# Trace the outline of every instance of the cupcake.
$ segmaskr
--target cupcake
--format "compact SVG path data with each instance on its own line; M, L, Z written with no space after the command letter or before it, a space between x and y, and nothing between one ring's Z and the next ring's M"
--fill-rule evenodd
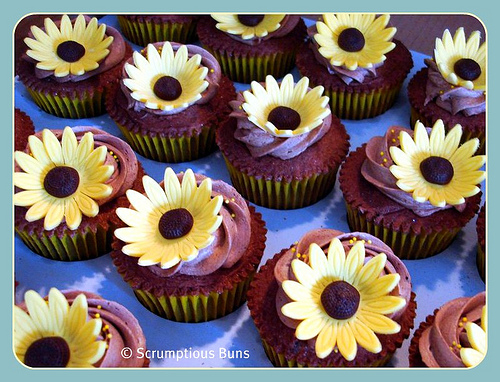
M485 172L480 170L485 162L485 155L474 155L479 145L479 140L475 138L461 145L462 128L459 124L446 134L442 120L438 120L430 130L418 121L414 131L396 126L390 127L384 137L374 137L355 151L351 152L341 168L339 180L347 208L347 219L351 229L367 232L381 239L402 259L422 259L439 253L448 247L458 233L477 212L481 198L481 193L478 185L485 179Z
M135 151L147 158L164 162L178 162L191 161L207 155L216 149L215 138L215 129L229 117L230 109L227 104L235 97L234 87L231 81L221 74L220 66L212 55L198 46L165 42L151 44L142 52L134 52L133 57L128 60L123 69L122 80L111 88L106 101L107 111Z
M292 75L288 73L280 84L271 76L267 76L265 85L252 81L251 89L238 94L237 99L230 104L233 110L230 119L217 130L217 143L225 159L234 186L245 198L258 205L270 208L281 209L300 208L314 203L323 198L333 187L338 167L347 154L349 147L349 137L339 119L332 114L328 105L328 97L323 96L323 87L308 88L309 80L305 77L295 84Z
M480 210L477 220L476 227L478 241L477 254L476 260L478 271L482 280L485 281L486 271L486 226L485 228L486 220L486 204L484 204Z
M163 182L159 184L146 175L143 179L145 194L131 190L127 192L131 208L119 208L116 213L125 224L116 230L111 256L118 271L133 290L139 301L148 309L159 316L178 322L198 322L212 320L229 314L245 302L247 288L258 266L264 250L266 229L260 215L229 185L221 181L194 174L191 170L176 175L171 168L166 168Z
M472 297L463 297L452 300L435 310L433 315L429 315L414 333L409 349L409 359L410 367L444 368L449 367L453 368L472 367L478 365L483 359L486 354L486 343L487 339L486 332L487 317L486 312L486 296L484 291Z
M252 282L248 294L248 306L253 320L259 332L267 355L274 366L285 367L371 367L382 366L388 362L392 355L408 336L413 325L416 307L415 296L412 292L410 275L401 260L393 254L390 248L378 239L366 233L344 233L331 229L318 229L309 232L291 247L284 249L262 266Z
M277 77L282 77L293 68L296 53L305 40L306 34L305 24L298 15L272 14L212 14L211 17L204 17L200 19L197 28L198 36L204 48L211 52L217 59L221 66L224 74L234 81L248 84L252 81L263 81L268 74Z
M35 134L33 122L30 117L18 108L15 108L14 121L14 150L24 150L27 145L29 136Z
M77 291L60 291L53 287L45 299L32 290L25 293L25 302L14 308L14 348L17 359L27 366L35 368L61 368L149 367L149 360L140 354L146 349L146 340L140 325L136 318L124 307L118 303L106 300L96 294ZM132 352L130 358L125 358L120 351L128 347Z
M183 14L175 15L163 15L146 14L142 15L116 15L122 32L125 37L133 43L144 47L150 43L166 41L171 41L181 43L191 42L196 38L196 26L199 16Z
M429 126L439 119L443 120L447 132L458 123L463 127L464 133L462 137L462 143L475 137L480 140L480 153L484 153L485 149L486 97L485 93L486 85L486 46L484 42L480 47L480 31L474 31L467 41L463 28L458 28L453 38L447 29L444 33L442 39L437 38L433 58L425 60L426 67L420 70L410 81L408 87L408 96L411 107L411 116L412 126L418 120Z
M321 85L325 87L325 94L329 97L332 113L343 119L361 119L370 118L383 113L393 105L404 80L413 66L411 54L401 42L393 38L397 28L388 26L390 15L384 15L377 17L373 14L325 14L316 24L307 29L311 42L302 46L297 55L296 64L301 74L309 78L313 85Z
M114 28L99 23L95 17L91 19L82 15L72 20L64 14L60 20L54 21L50 18L45 18L45 28L32 26L30 35L23 40L29 48L19 62L17 70L20 79L37 105L47 113L64 118L89 118L105 113L104 100L109 86L120 78L122 64L131 53L131 48Z
M50 259L67 261L82 260L98 257L110 251L113 232L120 221L115 214L116 207L129 205L124 192L131 188L143 189L140 180L144 172L132 150L125 142L97 128L85 126L80 126L72 128L66 127L64 131L47 129L29 137L29 145L25 151L15 151L14 158L17 164L14 176L14 184L16 191L13 198L15 207L15 226L16 232L27 246L34 252Z

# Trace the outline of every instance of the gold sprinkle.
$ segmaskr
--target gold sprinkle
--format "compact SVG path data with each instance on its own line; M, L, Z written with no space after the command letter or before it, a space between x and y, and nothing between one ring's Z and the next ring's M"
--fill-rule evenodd
M462 320L463 322L467 322L468 321L467 317L463 317Z
M294 248L293 246L291 249L292 252L295 252L296 250L295 246Z
M353 237L353 241L357 241L357 238L355 237Z
M100 318L100 314L98 313L96 313L95 316L95 318Z
M107 336L108 339L111 339L112 338L112 334L110 332Z
M105 348L108 349L109 349L109 344L106 344Z
M214 69L210 69L210 72L213 73L214 73Z
M380 156L384 156L384 152L382 150L380 153Z
M101 305L97 305L97 309L102 309L102 306Z
M236 216L233 212L231 215L232 219L233 218Z
M457 342L456 344L456 341L453 341L452 344L452 346L456 346Z
M393 129L391 129L391 133L395 133L395 130Z
M349 240L349 244L353 244L353 240Z
M458 325L459 327L463 327L463 323L461 321Z
M230 201L235 202L235 198L234 197L230 199L232 200Z
M297 245L298 243L298 241L295 241L294 244Z
M372 244L372 241L370 240L368 240L368 244Z
M462 347L462 345L458 344L457 347L459 349L463 348Z
M363 240L360 241L364 244L365 242L364 238Z
M103 328L103 330L108 330L109 329L109 325L106 324Z
M241 110L242 110L242 106L237 107Z
M229 202L229 199L226 199L225 202L227 204L229 204L230 200Z
M395 143L396 141L395 137L394 139L393 137L392 142Z
M440 94L444 94L444 91L440 90L439 93Z
M297 258L300 258L300 254L298 252L296 255Z
M387 163L387 159L385 157L383 160L384 163Z

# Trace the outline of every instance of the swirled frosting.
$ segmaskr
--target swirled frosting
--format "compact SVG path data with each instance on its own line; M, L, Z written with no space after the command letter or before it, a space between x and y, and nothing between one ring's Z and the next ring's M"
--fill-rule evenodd
M364 240L365 250L366 255L365 259L365 263L380 253L386 254L387 259L383 274L400 274L400 279L399 284L392 290L391 295L403 297L406 301L406 306L408 306L411 296L411 279L407 269L400 259L394 255L392 251L387 245L377 238L366 233L355 232L351 233L345 233L331 229L317 229L309 232L305 235L279 259L274 269L274 275L279 287L276 297L276 309L281 321L290 328L295 329L300 321L294 320L287 317L282 313L281 308L287 303L291 302L281 285L286 280L292 280L297 281L294 274L291 266L292 260L297 258L297 254L307 254L310 244L315 243L321 247L326 253L330 243L334 238L338 238L346 251L350 250L356 241ZM397 311L388 317L394 320L398 320L404 312L404 309ZM311 346L313 346L315 340L311 339Z
M218 180L212 180L212 198L220 195L225 199L219 213L222 217L222 223L218 229L212 234L215 238L209 246L199 250L198 256L193 260L188 262L182 261L173 267L168 269L163 269L158 265L149 266L148 269L157 275L163 277L169 277L177 273L186 275L201 276L210 274L221 268L230 268L243 256L247 249L250 242L251 232L251 216L247 203L238 193L233 187L222 181ZM199 174L195 174L196 179L198 186L206 177ZM181 182L183 175L182 173L177 175Z
M455 86L451 84L444 79L437 66L435 61L427 58L425 62L428 67L428 78L426 86L426 98L423 105L426 105L430 102L435 101L437 105L454 115L462 113L466 116L471 116L485 112L486 108L486 98L485 93L481 90L475 90L467 89L461 86Z
M126 44L124 39L120 33L114 28L106 25L106 33L104 37L111 36L113 37L113 41L108 48L109 53L103 60L99 62L99 66L95 69L87 72L81 75L76 75L70 74L63 77L58 77L54 75L54 70L45 70L34 67L36 77L42 79L49 78L54 81L62 83L67 82L77 82L82 81L107 71L121 62L125 55L125 48ZM37 62L24 53L22 58L27 61L35 63ZM58 28L61 24L60 20L54 22ZM90 17L86 16L85 17L86 24L90 21ZM30 31L29 36L33 38L33 34ZM45 27L40 29L45 30Z
M208 82L208 88L201 94L201 98L194 102L193 104L206 104L217 94L222 74L220 66L214 56L204 49L195 45L186 45L188 52L188 58L190 58L197 54L201 56L201 65L208 68L208 73L204 80ZM170 115L179 113L186 109L181 107L169 110L153 109L146 107L145 103L132 98L130 89L124 84L123 79L120 82L120 87L128 102L127 108L137 112L142 112L150 114L163 115ZM134 62L133 56L127 60L122 71L122 78L128 78L128 75L125 69L125 65L129 64L133 66ZM175 52L179 51L178 50L183 44L173 42L169 42ZM164 43L162 42L159 42L152 44L158 49L162 47ZM145 50L141 54L146 55Z
M394 164L390 156L389 151L390 146L399 146L399 136L401 131L405 131L413 137L414 131L398 126L391 126L383 137L377 136L370 139L366 146L366 158L361 169L361 173L363 177L385 195L397 203L389 208L385 213L391 213L406 209L413 211L417 215L423 217L428 216L438 211L454 207L459 211L463 211L465 207L465 203L454 206L448 204L443 207L438 207L434 206L428 201L422 203L415 200L411 194L400 189L396 184L397 180L389 170L390 166Z
M284 160L290 159L299 155L323 137L327 133L331 126L332 119L331 114L324 118L321 125L306 133L291 137L283 138L274 136L261 129L249 120L247 113L243 110L242 106L245 101L242 93L238 93L236 100L229 103L233 111L230 116L237 119L237 127L234 134L234 138L244 143L248 149L252 157L256 158L268 155Z
M465 330L464 319L468 322L480 323L483 306L485 305L486 299L485 291L471 297L464 297L455 299L447 303L440 308L435 315L433 323L423 331L418 344L420 354L423 362L429 367L465 367L460 356L460 347L470 347Z

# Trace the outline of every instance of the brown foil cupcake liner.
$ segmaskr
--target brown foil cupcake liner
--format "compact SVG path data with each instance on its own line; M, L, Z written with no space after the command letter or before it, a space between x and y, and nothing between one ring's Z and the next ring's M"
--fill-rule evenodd
M75 94L75 97L60 96L57 93L53 94L35 90L28 87L27 89L34 101L42 110L50 114L63 118L79 119L93 117L101 115L105 113L104 101L105 97L104 92L96 90L91 93L85 92L81 94Z
M171 137L173 138L158 136L150 136L132 132L125 127L117 123L117 125L134 151L145 157L156 161L163 162L174 163L191 161L208 155L216 150L217 146L215 142L215 128L211 127L206 127L202 128L200 133L189 136Z
M166 41L170 41L184 43L194 40L196 35L196 19L191 21L182 23L168 22L157 22L153 20L144 21L132 20L123 16L117 16L122 33L127 39L136 44L144 47L150 43Z
M481 247L479 244L477 248L476 262L477 268L480 276L483 281L484 283L486 279L486 257L485 252Z
M466 125L462 125L463 131L461 139L461 144L462 144L469 140L474 138L478 138L480 143L475 155L481 155L485 154L485 132L475 132L468 129ZM435 120L428 118L413 107L411 107L410 125L413 130L416 122L419 121L423 124L428 127L432 127L435 122ZM448 131L454 126L449 126L445 125L445 130Z
M286 181L268 180L249 175L239 170L230 163L228 159L224 157L230 174L231 180L233 185L244 198L260 206L268 208L284 210L301 208L313 204L326 196L333 188L338 167L329 172L321 174L314 174L309 177L298 180Z
M351 231L365 232L377 237L386 243L394 252L398 257L404 260L410 260L423 259L438 254L447 248L452 242L461 229L461 227L450 228L446 227L439 231L435 231L428 233L422 232L418 234L411 231L407 232L399 232L386 227L372 220L368 219L366 215L360 212L346 203L347 215L347 220Z
M48 235L46 231L40 234L35 233L22 230L16 228L16 232L29 249L41 256L52 260L67 261L77 261L93 259L102 256L110 251L113 238L114 226L107 229L99 225L95 231L89 228L82 232L65 230L63 237L51 232Z
M134 292L139 302L152 312L162 317L173 321L189 323L194 323L210 321L222 317L231 313L241 306L246 300L246 293L254 273L252 273L248 278L236 284L233 288L225 290L221 292L211 292L207 294L175 296L167 296L163 295L158 297L152 293L145 290L136 289Z

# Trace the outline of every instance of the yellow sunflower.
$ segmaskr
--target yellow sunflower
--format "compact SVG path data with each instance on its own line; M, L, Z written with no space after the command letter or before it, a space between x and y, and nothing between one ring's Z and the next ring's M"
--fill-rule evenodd
M469 89L484 90L486 85L486 75L485 71L486 61L486 45L484 42L480 47L480 32L476 31L472 32L468 40L466 40L465 33L463 28L459 28L455 33L453 39L448 29L444 33L442 39L436 38L434 54L437 66L444 79L452 85L461 86Z
M173 267L181 261L190 261L196 258L200 249L204 248L211 244L214 239L212 233L216 231L223 219L219 214L223 200L222 195L211 198L212 186L211 179L205 178L198 187L193 171L189 169L185 172L181 183L172 168L167 168L164 177L164 190L158 183L148 176L143 177L143 183L146 195L133 190L127 191L127 196L133 208L117 208L117 216L130 227L115 229L115 236L127 244L122 249L123 253L130 256L139 258L138 264L142 266L151 266L159 263L162 269L167 269Z
M251 39L255 37L260 38L267 36L268 34L277 30L281 25L282 20L285 18L286 14L270 14L266 15L248 14L214 14L210 15L217 21L216 27L220 30L229 34L238 35L245 40Z
M471 346L472 347L462 347L460 350L460 354L463 364L468 367L474 367L481 363L486 355L487 349L487 337L486 332L487 328L486 307L484 306L482 310L481 322L481 326L478 325L472 322L468 322L465 326L467 338Z
M319 47L319 53L324 57L329 60L332 66L344 66L350 70L355 70L359 67L364 68L371 68L375 64L383 62L386 58L385 54L394 49L395 45L391 40L396 32L396 28L387 26L390 16L386 14L377 17L373 14L323 14L323 21L318 21L316 25L318 33L313 36Z
M364 264L365 254L364 244L359 241L346 253L339 239L333 238L328 249L328 255L314 242L309 248L309 265L300 259L294 259L291 266L297 281L287 280L282 283L283 290L293 301L282 306L282 313L289 318L301 321L296 329L295 335L298 340L316 339L315 351L318 358L325 358L336 348L346 360L351 361L357 356L357 344L372 353L380 353L382 346L376 334L392 334L400 332L400 325L386 316L403 308L406 303L404 298L388 294L398 285L400 278L399 274L380 275L386 265L387 256L382 253L374 257Z
M309 90L309 79L305 76L295 85L292 74L287 74L279 85L273 76L269 75L266 78L265 88L259 83L254 80L251 84L251 91L245 91L243 94L245 101L242 106L250 121L263 130L277 137L290 137L304 134L321 125L323 121L331 112L328 103L330 99L326 96L322 96L324 89L321 85Z
M443 207L447 204L452 205L457 205L465 203L465 198L475 195L480 191L477 185L485 179L485 171L478 171L485 163L485 155L473 156L479 145L479 141L476 137L459 146L463 128L459 125L455 125L446 135L443 120L437 120L429 134L425 126L417 120L413 139L407 132L401 131L399 139L402 147L391 146L390 151L391 158L395 164L390 167L390 171L398 179L396 185L404 191L411 193L414 199L418 202L424 203L428 200L433 206Z
M208 87L208 83L205 79L209 69L201 65L202 55L196 54L189 58L187 46L182 45L175 53L169 41L160 48L161 54L153 44L148 44L146 51L148 56L144 57L140 52L134 52L133 57L134 65L126 63L125 70L129 77L122 81L131 92L132 98L143 103L150 109L158 109L168 111L176 109L180 111L199 100L203 91Z
M14 344L15 352L19 360L30 367L91 367L102 358L106 349L106 342L98 339L100 335L102 323L100 318L88 319L88 307L86 298L84 294L79 294L70 306L64 295L59 290L52 288L46 301L32 289L25 294L25 301L28 312L15 305L14 309Z
M44 218L44 227L46 231L56 228L64 219L69 229L74 230L80 225L82 218L82 213L90 218L98 215L99 207L96 201L111 195L112 187L104 183L113 175L114 167L104 164L107 153L107 146L101 146L95 149L92 132L87 132L79 142L71 128L67 126L63 131L61 143L50 130L46 129L42 131L42 141L33 135L29 137L30 154L20 151L15 152L14 157L18 165L25 172L14 172L14 185L24 190L15 194L13 199L16 206L29 207L24 218L30 222Z
M87 25L84 15L79 15L73 25L71 21L67 15L63 15L59 29L49 17L44 20L45 31L35 26L30 27L34 38L25 38L24 41L30 49L26 52L28 56L37 61L36 68L44 70L53 70L56 77L64 77L70 74L78 76L98 68L100 63L109 53L108 48L113 40L112 36L105 37L106 28L105 24L98 25L97 19L93 17Z

